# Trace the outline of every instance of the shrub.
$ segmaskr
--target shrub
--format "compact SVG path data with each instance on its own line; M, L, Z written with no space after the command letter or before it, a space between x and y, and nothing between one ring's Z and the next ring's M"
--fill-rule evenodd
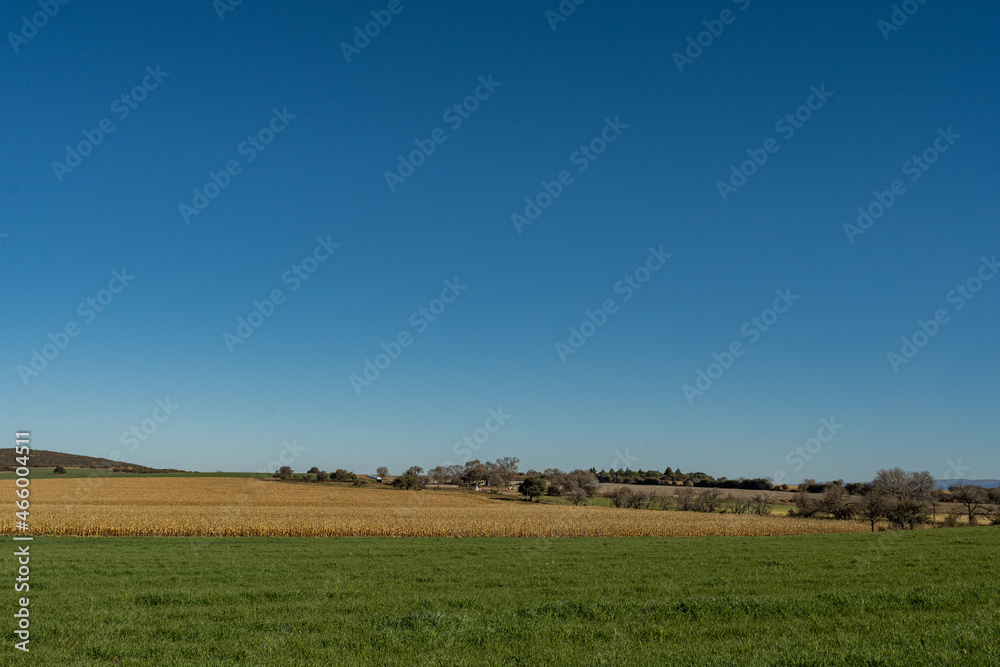
M518 487L518 491L529 501L533 500L545 493L547 486L547 482L540 477L530 476L525 479Z
M569 493L569 498L574 505L581 505L585 504L588 494L587 489L578 486Z
M412 474L405 474L393 480L392 487L407 490L419 490L423 488L420 478L416 475Z
M611 497L614 506L620 508L646 509L650 501L649 496L639 491L626 487L620 487L614 491Z

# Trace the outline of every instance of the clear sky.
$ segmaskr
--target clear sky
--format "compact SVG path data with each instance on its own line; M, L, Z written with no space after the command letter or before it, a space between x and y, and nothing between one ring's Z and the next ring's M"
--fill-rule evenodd
M457 3L182 1L159 5L69 2L49 18L35 1L15 0L2 11L3 135L0 186L0 277L5 315L0 344L0 413L8 431L29 429L35 447L186 469L259 470L296 449L293 467L369 471L518 456L522 467L679 468L717 475L867 480L882 466L928 469L937 477L1000 477L998 351L1000 280L982 283L1000 249L997 213L1000 6L912 2L893 18L892 2L784 3L718 0L683 3L613 2L551 2ZM859 206L878 216L857 224Z

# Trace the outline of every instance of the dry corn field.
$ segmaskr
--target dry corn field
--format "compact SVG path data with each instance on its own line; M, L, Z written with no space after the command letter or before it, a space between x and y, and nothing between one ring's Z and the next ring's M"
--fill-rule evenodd
M717 535L740 536L860 532L868 529L859 522L608 508L528 503L471 492L441 491L402 491L385 488L357 488L319 484L285 483L243 478L202 478L72 479L38 480L31 482L30 533L37 535L123 536L402 536L522 537L533 536L694 536ZM14 498L13 479L0 481L0 493ZM13 516L0 521L1 532L14 533Z

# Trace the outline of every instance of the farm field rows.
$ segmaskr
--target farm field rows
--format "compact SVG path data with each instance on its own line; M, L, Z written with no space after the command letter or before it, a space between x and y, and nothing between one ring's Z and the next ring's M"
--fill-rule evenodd
M33 534L101 536L277 536L313 537L394 536L412 537L659 536L727 535L736 536L863 532L869 529L861 522L724 514L638 510L531 503L468 492L442 491L402 491L385 488L355 488L332 485L275 482L253 479L207 478L79 479L36 479L32 484L31 526ZM0 521L0 532L11 533L14 517ZM13 497L14 482L0 481L0 493L7 492Z
M32 663L51 665L402 665L818 665L829 666L1000 665L1000 583L994 574L1000 529L986 527L865 534L748 538L579 538L465 539L110 538L38 537L32 546ZM0 563L7 581L14 577L14 559Z

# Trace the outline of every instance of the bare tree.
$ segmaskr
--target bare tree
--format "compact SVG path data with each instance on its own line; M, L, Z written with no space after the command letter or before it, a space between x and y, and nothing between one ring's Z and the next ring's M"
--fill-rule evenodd
M632 489L626 486L623 486L616 489L611 495L612 501L615 507L624 508L645 509L649 507L650 497L640 491Z
M698 510L711 513L719 509L721 506L723 498L721 490L717 488L708 488L700 493L696 498L696 507Z
M873 491L888 498L888 508L885 516L899 529L913 529L918 525L927 522L927 506L935 486L934 477L927 471L909 472L897 467L879 470L872 484Z
M966 484L960 485L952 485L949 488L955 500L964 506L968 517L969 525L976 525L978 516L987 514L987 505L989 497L985 489L980 487Z
M443 466L436 466L428 471L428 477L429 481L439 486L448 479L448 475L447 468Z
M748 506L751 513L756 515L763 516L770 515L771 511L770 501L770 495L766 493L760 493L755 495L754 495Z
M876 524L883 519L887 517L890 505L890 500L886 494L882 492L871 489L859 500L856 506L857 512L860 518L870 523L872 532L874 532Z
M835 483L832 483L827 486L820 503L823 511L827 512L836 519L848 519L853 518L855 511L854 507L846 490L843 486Z
M574 505L584 505L588 496L587 490L579 486L569 492L569 498Z
M566 484L570 492L578 488L584 489L589 497L596 495L598 487L598 481L596 476L591 472L576 468L573 472L565 474Z
M722 505L723 511L738 514L745 514L750 512L750 503L744 499L733 496L730 492L722 501Z
M677 501L678 508L682 511L693 511L695 508L696 493L693 487L689 486L684 486L679 489L675 497Z
M509 486L518 472L519 458L515 457L503 457L497 459L493 466L494 478L499 482L497 486L501 485L505 487Z
M799 517L810 517L814 515L822 509L822 505L820 501L816 499L808 489L816 484L815 480L807 478L797 485L796 493L793 501L796 507L792 515Z
M379 466L376 470L376 475L379 477L387 477L389 474L389 468L385 466Z
M987 491L988 496L992 504L989 508L988 513L994 525L1000 525L1000 487L992 488Z
M464 466L458 464L454 464L446 467L446 480L455 483L456 481L461 484L464 471Z

